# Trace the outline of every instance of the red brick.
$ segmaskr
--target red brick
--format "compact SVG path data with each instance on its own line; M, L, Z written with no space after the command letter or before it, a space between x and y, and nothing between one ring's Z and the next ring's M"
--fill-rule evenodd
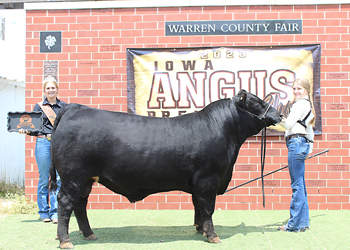
M70 39L69 40L69 45L90 45L90 40L91 42L90 38L72 38Z
M272 13L269 12L265 13L257 13L256 16L258 20L278 20L279 18L279 13ZM283 19L286 19L284 16Z
M156 203L143 203L137 202L136 205L135 209L139 209L152 210L157 210L158 206L158 204Z
M92 44L101 45L111 45L113 44L113 40L112 38L108 38L104 37L102 38L92 38Z
M110 202L120 202L120 197L116 195L99 195L98 197L98 201L99 203ZM90 198L89 196L89 200L90 202Z
M73 17L64 16L60 17L62 16L56 16L55 19L55 23L58 24L62 23L63 24L69 24L76 23L76 19L77 21L76 17L72 16Z
M60 31L64 31L68 30L68 24L48 24L47 26L47 30L50 31L55 31L59 30Z
M100 62L100 67L120 67L121 65L121 64L120 60L103 60L101 61Z
M69 30L75 30L79 31L84 30L91 30L91 25L88 23L72 23L74 24L69 24Z
M72 68L71 70L71 74L82 74L86 75L87 74L91 74L92 71L91 68Z
M164 195L153 195L146 197L143 201L146 203L164 203L166 200L166 196Z
M180 208L180 203L158 203L158 209L161 210L179 210Z
M113 24L111 23L95 23L91 24L92 31L93 30L97 31L106 30L111 30L113 28Z
M227 205L227 209L230 210L248 210L249 208L249 204L245 203L228 203Z
M336 204L343 203L349 203L349 196L347 195L345 196L327 196L327 203L338 203Z
M349 63L349 59L346 57L329 57L325 60L327 60L327 64L347 64Z
M135 210L136 204L134 203L113 203L113 205L114 209L127 210Z
M271 42L272 37L270 36L249 36L249 42Z
M113 98L111 97L93 97L92 100L92 102L90 103L95 104L113 104Z
M181 210L192 210L193 211L194 210L194 206L193 206L192 202L190 203L180 203L180 206Z
M303 27L303 33L306 34L315 34L319 35L320 34L324 34L325 32L325 28L323 27ZM323 47L323 44L322 45Z
M91 53L70 53L70 60L90 60L92 57Z
M142 20L142 16L130 15L121 15L121 22L124 23L128 23L141 22Z
M113 68L93 68L92 73L93 74L113 74Z
M336 180L328 180L327 183L327 187L349 187L349 180L342 180L338 179Z
M256 16L256 14L254 13L234 13L233 16L234 16L234 20L254 20Z
M113 23L116 22L120 22L120 18L122 17L118 16L114 15L115 16L99 16L98 18L98 22L100 23L104 22L108 22L109 24L109 22Z
M191 199L192 198L188 195L167 195L166 200L166 202L182 202L180 203L192 202Z
M104 53L98 52L100 53L93 53L92 55L92 59L113 59L113 53Z

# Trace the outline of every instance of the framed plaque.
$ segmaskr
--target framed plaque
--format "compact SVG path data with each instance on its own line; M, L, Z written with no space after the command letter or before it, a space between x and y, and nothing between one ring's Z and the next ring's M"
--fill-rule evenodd
M60 53L62 49L62 36L61 31L42 31L44 32L40 32L40 53Z
M33 132L42 131L43 127L43 122L42 113L40 112L8 112L8 121L7 128L8 132L18 132L20 128L21 129L27 130Z

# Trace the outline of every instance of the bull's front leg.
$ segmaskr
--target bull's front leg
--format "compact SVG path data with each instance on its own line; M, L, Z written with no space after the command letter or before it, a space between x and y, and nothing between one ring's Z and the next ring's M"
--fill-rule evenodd
M207 240L211 243L221 243L221 241L214 229L213 221L212 220L212 216L214 212L215 207L216 193L211 190L207 190L207 192L206 193L203 189L199 192L195 194L196 198L199 208L201 216L202 214L203 230L203 236L207 236Z
M197 199L195 195L193 193L192 195L192 203L193 201L195 215L194 216L194 226L195 226L198 233L202 234L204 233L203 228L202 216L200 211Z
M221 241L214 229L213 221L212 220L212 216L214 211L215 203L213 207L214 208L205 208L202 210L203 226L204 236L206 235L209 242L212 243L221 243Z

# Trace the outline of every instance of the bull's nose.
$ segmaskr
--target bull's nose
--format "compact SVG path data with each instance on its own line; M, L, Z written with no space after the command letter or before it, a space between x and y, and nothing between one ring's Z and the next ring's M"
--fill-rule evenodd
M284 116L282 113L279 115L280 120L279 118L279 122L281 122Z

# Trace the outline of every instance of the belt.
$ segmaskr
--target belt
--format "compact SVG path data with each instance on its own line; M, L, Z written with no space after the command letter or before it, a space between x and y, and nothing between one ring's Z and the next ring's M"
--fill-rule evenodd
M297 138L301 137L305 139L307 142L312 142L313 144L313 141L308 139L307 137L306 139L306 136L302 134L290 134L292 135L288 135L285 139L286 142L293 138Z
M47 134L45 135L38 135L37 138L45 138L43 139L47 138L48 141L51 141L51 134Z

